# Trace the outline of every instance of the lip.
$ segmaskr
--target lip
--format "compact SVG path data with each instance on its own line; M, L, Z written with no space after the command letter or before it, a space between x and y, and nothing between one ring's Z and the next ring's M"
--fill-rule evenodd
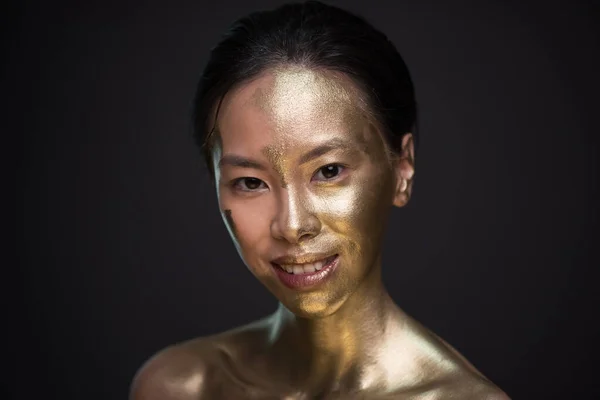
M275 260L271 263L280 281L289 288L294 289L303 289L315 287L330 277L337 267L339 263L339 254L335 254L333 259L319 271L303 274L291 274L282 269L279 265L282 264L300 264L318 261L331 257L332 256L322 255L317 256L313 254L305 257L281 257ZM303 262L298 261L307 260Z

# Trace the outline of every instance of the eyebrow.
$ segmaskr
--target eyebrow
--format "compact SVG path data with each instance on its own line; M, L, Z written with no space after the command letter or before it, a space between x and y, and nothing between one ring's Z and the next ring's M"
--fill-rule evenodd
M236 167L247 168L251 168L265 171L267 169L264 165L259 162L252 159L237 155L229 154L230 155L225 155L220 159L219 163L219 167L226 165Z
M329 141L318 146L304 154L300 157L299 162L300 165L306 163L327 153L331 151L336 150L342 149L347 151L352 149L352 148L347 141L337 138Z
M340 149L348 151L354 149L346 141L337 138L331 140L316 147L301 156L298 163L301 165L317 158L331 151ZM220 168L226 165L235 167L250 168L265 171L268 169L263 164L253 159L233 154L227 154L222 157L218 164Z

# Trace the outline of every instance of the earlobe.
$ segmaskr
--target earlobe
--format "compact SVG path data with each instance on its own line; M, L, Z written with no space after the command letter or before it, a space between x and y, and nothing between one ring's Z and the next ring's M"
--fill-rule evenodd
M412 185L414 174L414 143L412 133L406 133L402 139L402 148L399 157L395 160L394 165L396 180L396 187L393 204L398 207L403 207L408 203L412 190Z
M408 183L406 179L401 178L400 187L400 192L406 192L408 185Z
M400 178L397 183L396 190L394 195L393 204L398 207L403 207L408 203L410 196L410 183L406 179Z

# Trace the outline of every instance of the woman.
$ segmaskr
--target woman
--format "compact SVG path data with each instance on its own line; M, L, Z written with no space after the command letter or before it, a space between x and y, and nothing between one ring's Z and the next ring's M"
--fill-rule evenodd
M213 175L222 216L240 255L250 270L279 301L279 308L269 317L227 332L172 346L152 357L137 374L132 387L132 399L312 399L316 398L507 399L506 395L485 378L457 352L402 311L392 300L381 282L381 243L391 206L403 207L409 200L413 185L416 137L414 131L416 108L412 82L403 60L388 39L363 20L337 8L314 2L284 6L274 11L257 13L238 21L212 52L197 91L195 106L196 137Z

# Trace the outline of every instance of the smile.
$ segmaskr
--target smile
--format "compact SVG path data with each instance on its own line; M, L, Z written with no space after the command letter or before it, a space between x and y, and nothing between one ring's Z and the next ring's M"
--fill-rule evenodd
M286 286L293 289L308 289L313 287L324 281L333 274L339 262L339 256L336 254L331 256L314 261L302 263L293 263L289 261L295 261L290 259L285 259L285 263L278 263L272 262L273 267L280 281Z
M335 259L336 255L320 260L314 262L306 263L301 263L294 264L290 263L286 264L274 264L278 267L284 270L288 273L297 275L314 273L321 270Z

